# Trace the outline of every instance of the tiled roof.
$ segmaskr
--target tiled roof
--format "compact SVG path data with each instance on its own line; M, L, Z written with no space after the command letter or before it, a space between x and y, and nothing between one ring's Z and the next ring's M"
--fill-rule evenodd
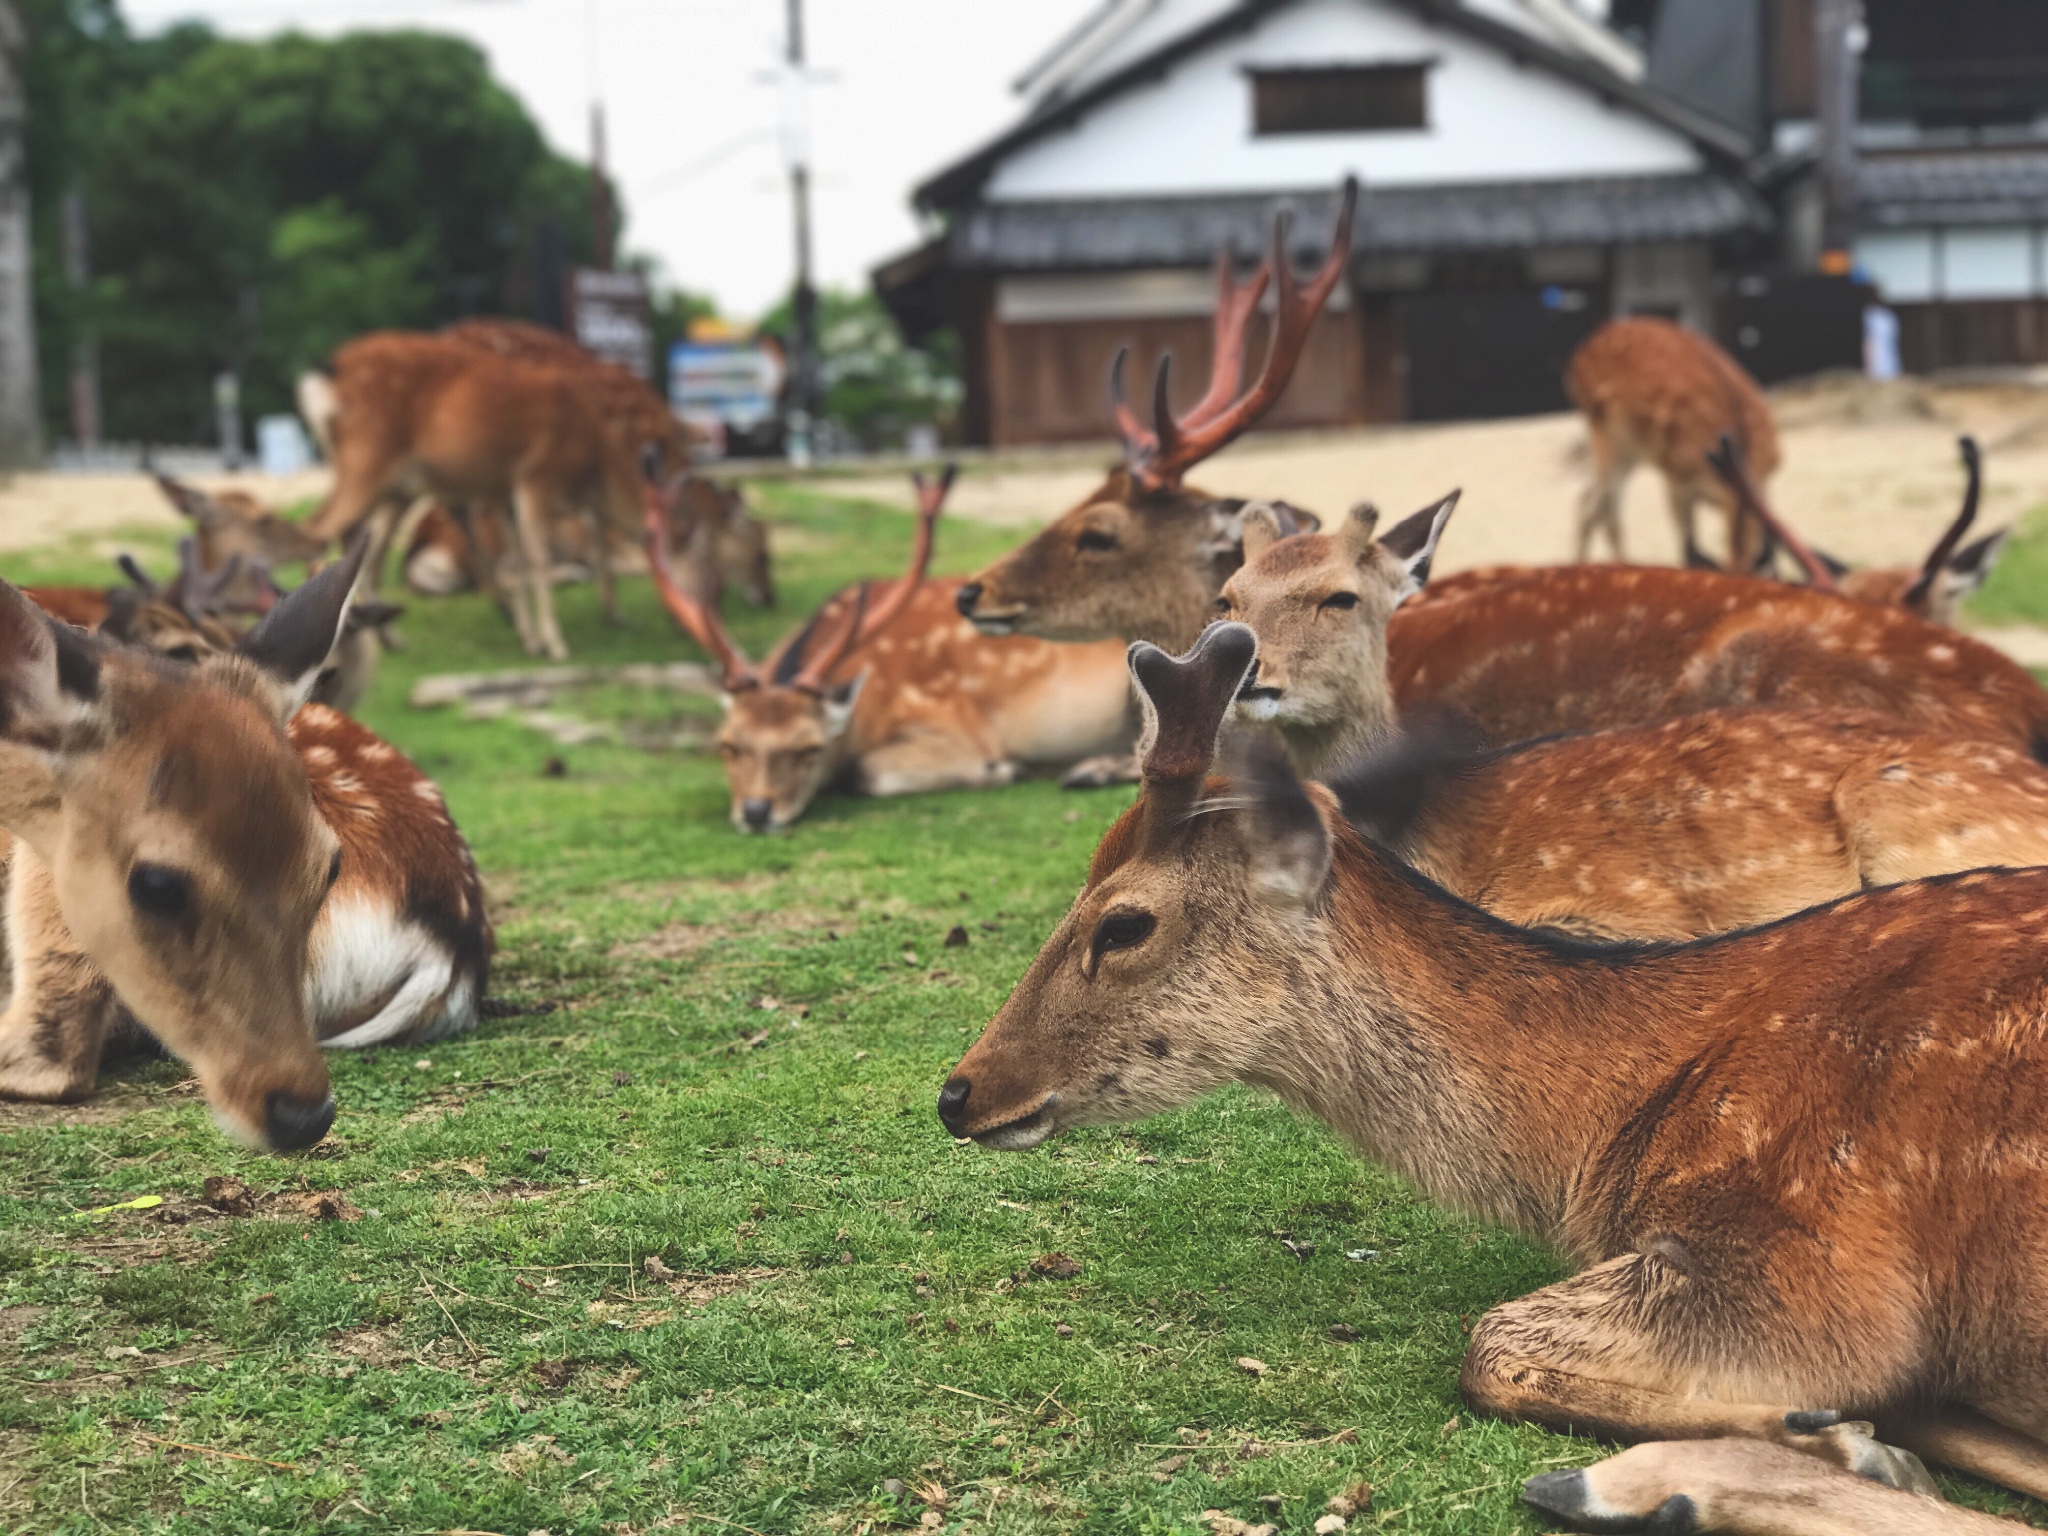
M2031 148L2008 150L1984 149L1865 158L1858 166L1859 218L1865 226L1881 227L2031 223L2048 220L2048 150Z

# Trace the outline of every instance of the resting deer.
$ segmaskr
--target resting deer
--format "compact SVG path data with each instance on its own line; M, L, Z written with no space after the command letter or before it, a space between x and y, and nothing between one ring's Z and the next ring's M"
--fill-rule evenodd
M194 523L200 567L213 573L239 555L249 572L267 573L275 567L298 562L316 562L328 553L329 541L314 535L301 524L280 515L246 492L232 490L213 495L159 472L153 474L158 487L175 508Z
M1544 738L1492 753L1464 750L1425 722L1350 784L1361 826L1432 879L1510 922L1605 938L1688 938L1773 919L1874 886L1982 866L2048 864L2048 770L2012 746L1917 732L1880 717L1835 710L1709 710L1653 725ZM1374 510L1361 506L1328 533L1282 537L1260 507L1246 512L1246 563L1223 588L1221 616L1247 624L1258 638L1259 657L1235 707L1240 721L1270 723L1297 773L1324 778L1403 738L1386 675L1385 633L1391 609L1415 589L1450 510L1449 498L1377 537Z
M1129 1121L1184 1105L1235 1079L1270 1088L1442 1202L1554 1246L1579 1273L1489 1312L1472 1328L1460 1389L1476 1411L1618 1440L1757 1438L1928 1495L1914 1452L2039 1495L2048 1487L2048 1175L2032 1152L2048 1102L2048 870L1984 871L1891 887L1755 929L1684 945L1592 946L1514 928L1438 888L1346 823L1330 790L1299 781L1269 746L1234 780L1211 780L1220 725L1256 659L1251 631L1226 622L1181 660L1139 643L1129 661L1145 716L1142 796L1103 838L1075 904L938 1095L946 1130L998 1149L1026 1149L1069 1127ZM1597 1529L1598 1510L1545 1505ZM1844 1414L1878 1418L1886 1445Z
M1187 472L1252 426L1280 398L1320 310L1347 269L1357 188L1348 180L1339 201L1329 256L1305 286L1297 283L1288 253L1286 216L1275 217L1273 253L1242 285L1234 281L1228 250L1219 255L1211 381L1197 404L1177 419L1167 403L1171 357L1162 357L1153 392L1153 425L1147 429L1121 401L1122 353L1111 376L1116 413L1126 458L1094 492L1030 540L958 587L959 611L988 635L1026 634L1059 640L1148 639L1176 646L1188 645L1208 621L1217 590L1241 560L1241 500L1210 496L1183 484ZM1275 285L1277 303L1268 355L1253 385L1239 394L1248 328L1269 283ZM1315 528L1315 517L1288 509L1300 528Z
M6 944L12 987L0 1025L0 1094L41 1099L73 1099L92 1089L103 1044L125 1009L168 1049L192 1065L222 1127L251 1144L282 1150L309 1146L324 1137L335 1111L305 997L310 935L341 868L340 842L319 813L285 729L332 648L355 572L352 560L303 585L230 653L185 666L92 637L47 617L16 589L0 582L0 824L6 831Z
M482 353L472 346L435 337L382 332L350 343L335 354L334 487L308 527L327 540L344 537L374 515L384 516L395 498L429 494L445 501L472 502L489 515L510 514L520 575L507 594L515 627L527 652L562 659L569 653L555 616L549 570L549 530L557 520L584 516L594 525L594 540L604 551L631 540L639 520L637 460L612 436L573 370ZM607 612L617 614L608 557L595 563ZM378 532L371 558L373 578L386 534Z
M933 483L918 477L919 524L909 572L871 602L869 584L841 591L757 669L727 633L717 615L684 589L668 561L666 496L649 487L646 516L650 562L660 594L674 618L721 666L726 715L717 740L731 792L731 821L742 832L767 833L788 827L825 786L839 780L868 795L886 796L1007 784L1029 767L1065 765L1129 745L1130 717L1119 646L989 639L961 618L953 601L954 583L925 581L937 516L953 476L950 468Z
M1665 477L1672 512L1688 563L1702 559L1696 536L1695 510L1702 500L1722 508L1728 519L1728 544L1735 567L1747 569L1756 559L1762 536L1707 464L1707 455L1724 436L1734 439L1760 483L1777 469L1780 451L1770 410L1755 382L1738 363L1707 338L1659 317L1630 317L1609 321L1582 343L1567 368L1566 390L1587 421L1595 477L1582 503L1577 559L1588 560L1596 534L1605 531L1618 560L1624 556L1619 500L1626 481L1638 463L1652 463Z

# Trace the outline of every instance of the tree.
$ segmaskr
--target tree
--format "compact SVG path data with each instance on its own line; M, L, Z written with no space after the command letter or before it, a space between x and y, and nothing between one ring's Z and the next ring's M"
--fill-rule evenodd
M818 332L824 419L839 437L868 450L901 448L909 428L929 423L948 439L956 437L958 410L964 394L953 333L939 332L925 350L906 345L892 317L872 293L826 289L819 295ZM793 324L792 304L787 298L761 322L761 330L786 340Z

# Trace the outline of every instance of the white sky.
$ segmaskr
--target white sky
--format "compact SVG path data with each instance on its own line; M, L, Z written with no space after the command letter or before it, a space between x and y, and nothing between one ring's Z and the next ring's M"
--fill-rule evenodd
M456 33L482 46L497 77L521 98L555 146L583 160L589 153L589 103L596 88L606 103L610 165L627 204L626 247L657 256L674 282L711 295L731 314L747 318L770 306L789 284L793 259L790 205L778 134L778 89L757 78L775 67L782 51L784 0L122 0L132 24L145 31L195 16L232 35L261 36L292 27L315 34L406 26ZM823 284L862 286L869 266L920 238L906 198L912 184L1015 119L1022 107L1008 83L1098 0L805 0L807 51L812 68L834 77L811 92L816 266Z

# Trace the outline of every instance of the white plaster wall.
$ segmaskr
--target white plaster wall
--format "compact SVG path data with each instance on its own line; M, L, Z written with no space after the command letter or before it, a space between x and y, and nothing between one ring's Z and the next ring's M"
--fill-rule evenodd
M1159 84L1136 87L1091 113L1072 130L1050 134L1000 164L984 194L992 200L1150 196L1333 186L1349 172L1371 186L1690 172L1701 167L1701 156L1684 136L1626 110L1609 108L1590 93L1539 68L1518 66L1489 46L1450 29L1433 29L1397 7L1360 0L1307 0L1179 65ZM1247 67L1414 61L1435 58L1429 84L1429 128L1423 130L1253 138Z

